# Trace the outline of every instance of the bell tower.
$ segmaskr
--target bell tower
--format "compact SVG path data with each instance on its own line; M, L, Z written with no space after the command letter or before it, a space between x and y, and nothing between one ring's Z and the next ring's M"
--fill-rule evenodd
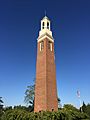
M36 74L35 91L35 99L34 108L34 112L47 111L45 110L50 111L57 111L58 109L57 93L56 80L56 73L54 51L54 40L52 34L52 32L50 26L50 21L48 17L46 15L41 21L41 30L39 32L39 36L37 40L37 53L36 70Z

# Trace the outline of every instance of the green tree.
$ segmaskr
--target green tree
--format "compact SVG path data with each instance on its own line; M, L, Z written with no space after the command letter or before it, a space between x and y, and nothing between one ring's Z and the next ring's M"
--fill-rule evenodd
M9 110L12 110L12 106L8 106L4 108L4 110L5 112Z
M90 117L90 105L89 103L86 107L86 112Z
M3 113L4 113L3 108L3 103L4 103L2 99L2 97L0 97L0 120L1 120Z
M88 104L86 105L83 101L82 110L83 112L90 116L90 104Z
M86 112L87 107L86 109L86 105L83 100L82 111L85 112Z
M1 96L0 98L0 105L1 105L4 103Z
M4 103L2 99L2 97L0 97L0 112L3 108L3 103Z
M60 98L58 96L57 100L58 98L58 108L61 109L62 107Z
M30 85L32 86L27 86L27 88L25 92L25 96L24 101L28 106L29 104L30 111L33 111L34 109L34 99L35 89L35 85Z
M77 108L70 104L65 104L63 108L66 110L78 111L77 112L79 111Z

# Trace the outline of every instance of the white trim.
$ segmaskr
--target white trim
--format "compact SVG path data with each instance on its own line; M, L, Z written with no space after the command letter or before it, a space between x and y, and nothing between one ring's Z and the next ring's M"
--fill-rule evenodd
M50 49L52 52L52 43L50 43Z
M41 50L41 42L40 44L40 52Z
M54 42L54 39L52 39L46 35L42 37L37 39L38 42L42 41L43 39L47 38L52 42Z
M52 37L52 31L48 30L50 29L45 28L39 31L39 36L43 36L42 35L47 33L48 34Z

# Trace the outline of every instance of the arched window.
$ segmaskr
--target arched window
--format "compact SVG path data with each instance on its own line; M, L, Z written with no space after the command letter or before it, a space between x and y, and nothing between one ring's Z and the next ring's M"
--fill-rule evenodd
M40 51L42 51L44 47L44 41L41 41L40 44Z
M42 25L42 29L44 29L45 23L43 21Z
M47 29L49 29L49 22L47 22Z

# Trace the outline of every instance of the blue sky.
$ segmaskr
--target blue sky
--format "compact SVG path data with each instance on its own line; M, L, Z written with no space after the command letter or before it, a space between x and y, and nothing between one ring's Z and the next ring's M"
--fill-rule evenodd
M24 104L24 94L27 86L33 84L33 79L35 78L36 56L36 49L38 33L40 29L40 21L44 16L44 11L47 10L47 15L51 21L52 26L51 24L54 40L55 38L55 45L56 67L57 85L58 91L58 95L61 99L61 103L64 104L70 103L78 107L79 103L78 99L76 95L77 90L80 90L81 94L81 100L86 103L90 103L90 66L90 1L88 0L49 0L41 1L43 0L38 0L38 2L34 0L5 0L1 0L0 3L0 96L2 96L6 106Z

